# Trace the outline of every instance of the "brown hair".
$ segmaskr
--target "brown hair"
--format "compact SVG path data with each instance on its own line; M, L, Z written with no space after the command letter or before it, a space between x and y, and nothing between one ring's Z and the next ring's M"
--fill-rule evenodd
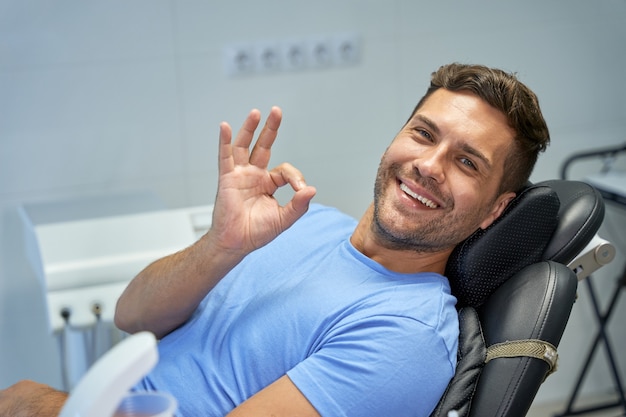
M479 65L470 65L453 63L441 67L432 74L430 86L411 114L411 118L433 92L440 88L452 91L468 91L476 95L493 107L499 110L506 116L509 125L515 132L515 145L509 152L504 162L508 172L502 179L500 186L500 192L513 191L519 191L528 181L538 157L539 152L544 152L550 140L547 124L542 115L537 97L529 88L518 80L515 74L508 73L501 70Z

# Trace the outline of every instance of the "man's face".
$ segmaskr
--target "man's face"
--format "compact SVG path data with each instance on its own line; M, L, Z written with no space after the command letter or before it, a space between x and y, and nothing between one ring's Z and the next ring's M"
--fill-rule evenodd
M495 220L513 197L513 193L497 195L500 182L505 173L504 160L513 143L514 133L503 114L473 94L439 89L433 93L400 131L382 157L375 184L374 215L373 228L381 244L392 249L413 250L431 252L450 249L479 228L485 228Z

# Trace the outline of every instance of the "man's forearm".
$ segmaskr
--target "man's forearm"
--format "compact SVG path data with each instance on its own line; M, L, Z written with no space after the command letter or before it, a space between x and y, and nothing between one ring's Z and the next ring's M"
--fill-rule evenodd
M26 380L17 383L9 388L0 391L0 417L57 417L62 409L68 397L67 393L56 390L46 385Z
M197 242L184 250L162 258L149 265L133 279L120 298L116 306L115 323L118 328L130 333L146 330L150 331L160 338L185 323L208 292L242 259L244 255L221 250L212 241L210 235L206 235Z

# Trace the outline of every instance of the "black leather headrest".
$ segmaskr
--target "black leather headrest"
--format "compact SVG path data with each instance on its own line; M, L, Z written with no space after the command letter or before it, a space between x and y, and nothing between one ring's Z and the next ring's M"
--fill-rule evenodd
M478 307L504 282L527 265L541 261L557 225L560 204L556 192L548 185L537 184L528 186L511 201L503 214L486 230L479 229L454 249L448 261L445 273L451 283L452 293L458 298L458 307L467 306Z
M544 260L552 260L566 265L570 262L582 251L595 235L603 221L605 213L604 201L600 192L590 185L581 181L563 180L550 180L536 184L548 186L556 192L560 201L559 220L554 235L544 253Z

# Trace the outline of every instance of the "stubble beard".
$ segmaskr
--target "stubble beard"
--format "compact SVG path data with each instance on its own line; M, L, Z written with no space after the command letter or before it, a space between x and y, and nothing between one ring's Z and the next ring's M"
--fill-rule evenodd
M444 209L433 209L436 210L446 210L431 220L420 219L419 214L415 214L414 220L410 228L399 228L396 224L406 222L406 215L395 209L390 200L386 199L385 193L395 181L401 171L401 164L393 163L386 167L381 163L376 178L374 192L374 210L371 228L379 244L391 250L410 251L424 253L432 253L450 249L469 236L477 227L467 227L463 225L477 224L477 213L452 213L453 203ZM421 178L415 179L427 189L434 190L436 186L428 182L433 179ZM452 202L452 198L447 200Z

